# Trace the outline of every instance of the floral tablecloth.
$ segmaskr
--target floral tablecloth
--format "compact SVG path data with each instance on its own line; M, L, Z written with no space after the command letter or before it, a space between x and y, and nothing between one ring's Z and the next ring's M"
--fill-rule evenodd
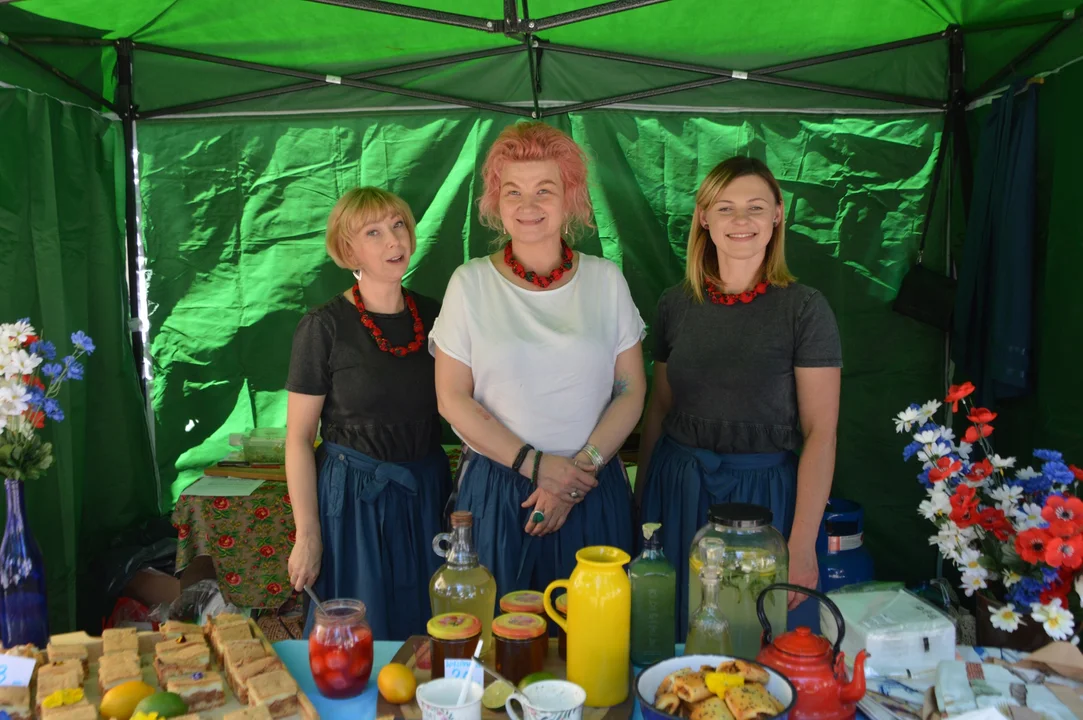
M214 497L181 495L175 507L171 520L178 533L176 569L179 573L199 555L209 556L214 564L219 585L226 601L243 608L278 608L292 596L288 575L288 558L297 537L286 482L266 481L249 496ZM454 474L459 458L459 447L446 447Z

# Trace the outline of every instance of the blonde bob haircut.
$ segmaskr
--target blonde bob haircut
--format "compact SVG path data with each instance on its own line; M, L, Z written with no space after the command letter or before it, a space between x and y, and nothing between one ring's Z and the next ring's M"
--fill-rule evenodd
M411 254L416 248L416 223L408 204L395 194L377 187L367 186L352 189L345 193L336 203L328 219L326 237L326 245L327 253L338 266L345 269L356 270L347 260L350 256L349 243L366 225L396 214L401 217L409 231Z
M697 192L687 247L686 286L699 303L705 300L705 285L708 281L722 288L722 279L719 272L717 252L708 229L701 224L703 216L732 181L740 177L755 175L765 181L772 191L776 207L782 203L782 193L778 181L762 161L748 157L733 157L720 163L710 171ZM787 267L785 256L785 222L780 222L774 229L766 249L763 269L765 278L770 285L785 287L796 280Z

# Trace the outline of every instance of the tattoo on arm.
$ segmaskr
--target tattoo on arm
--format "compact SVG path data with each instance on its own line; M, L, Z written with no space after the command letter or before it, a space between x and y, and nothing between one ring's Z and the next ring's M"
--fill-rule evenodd
M614 399L618 398L627 391L629 383L626 377L622 375L618 377L614 383L612 397Z

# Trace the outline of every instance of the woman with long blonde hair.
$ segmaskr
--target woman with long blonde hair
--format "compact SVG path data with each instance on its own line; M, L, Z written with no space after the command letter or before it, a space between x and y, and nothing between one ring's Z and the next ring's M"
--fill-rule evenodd
M682 637L687 625L688 556L694 533L707 522L709 506L720 503L749 503L770 509L773 525L789 539L789 582L816 588L818 576L815 542L832 481L842 359L841 345L835 316L821 293L796 282L785 262L784 203L780 185L765 164L753 158L735 156L712 169L698 190L689 236L685 282L666 291L659 300L654 328L654 384L644 423L639 466L642 477L636 488L644 521L660 522L664 551L678 569L678 615ZM791 609L805 597L791 594Z

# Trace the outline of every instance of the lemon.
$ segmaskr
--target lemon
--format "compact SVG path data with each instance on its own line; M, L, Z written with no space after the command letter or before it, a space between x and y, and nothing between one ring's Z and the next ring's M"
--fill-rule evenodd
M501 680L497 680L490 685L485 691L482 698L482 705L489 710L500 710L504 709L506 701L515 690L515 687L509 683Z
M521 690L534 683L546 680L553 680L557 679L553 673L546 671L540 671L528 675L521 680L518 687Z
M416 679L411 670L401 663L390 663L382 668L378 674L377 683L378 690L387 702L398 705L408 703L413 699L416 689Z
M100 715L105 718L114 718L118 720L128 720L134 712L136 707L141 701L155 693L155 689L145 682L132 680L121 684L107 691L102 699L100 707Z
M711 692L720 697L724 696L727 689L744 685L744 679L740 674L710 672L705 674L704 679L706 686Z

